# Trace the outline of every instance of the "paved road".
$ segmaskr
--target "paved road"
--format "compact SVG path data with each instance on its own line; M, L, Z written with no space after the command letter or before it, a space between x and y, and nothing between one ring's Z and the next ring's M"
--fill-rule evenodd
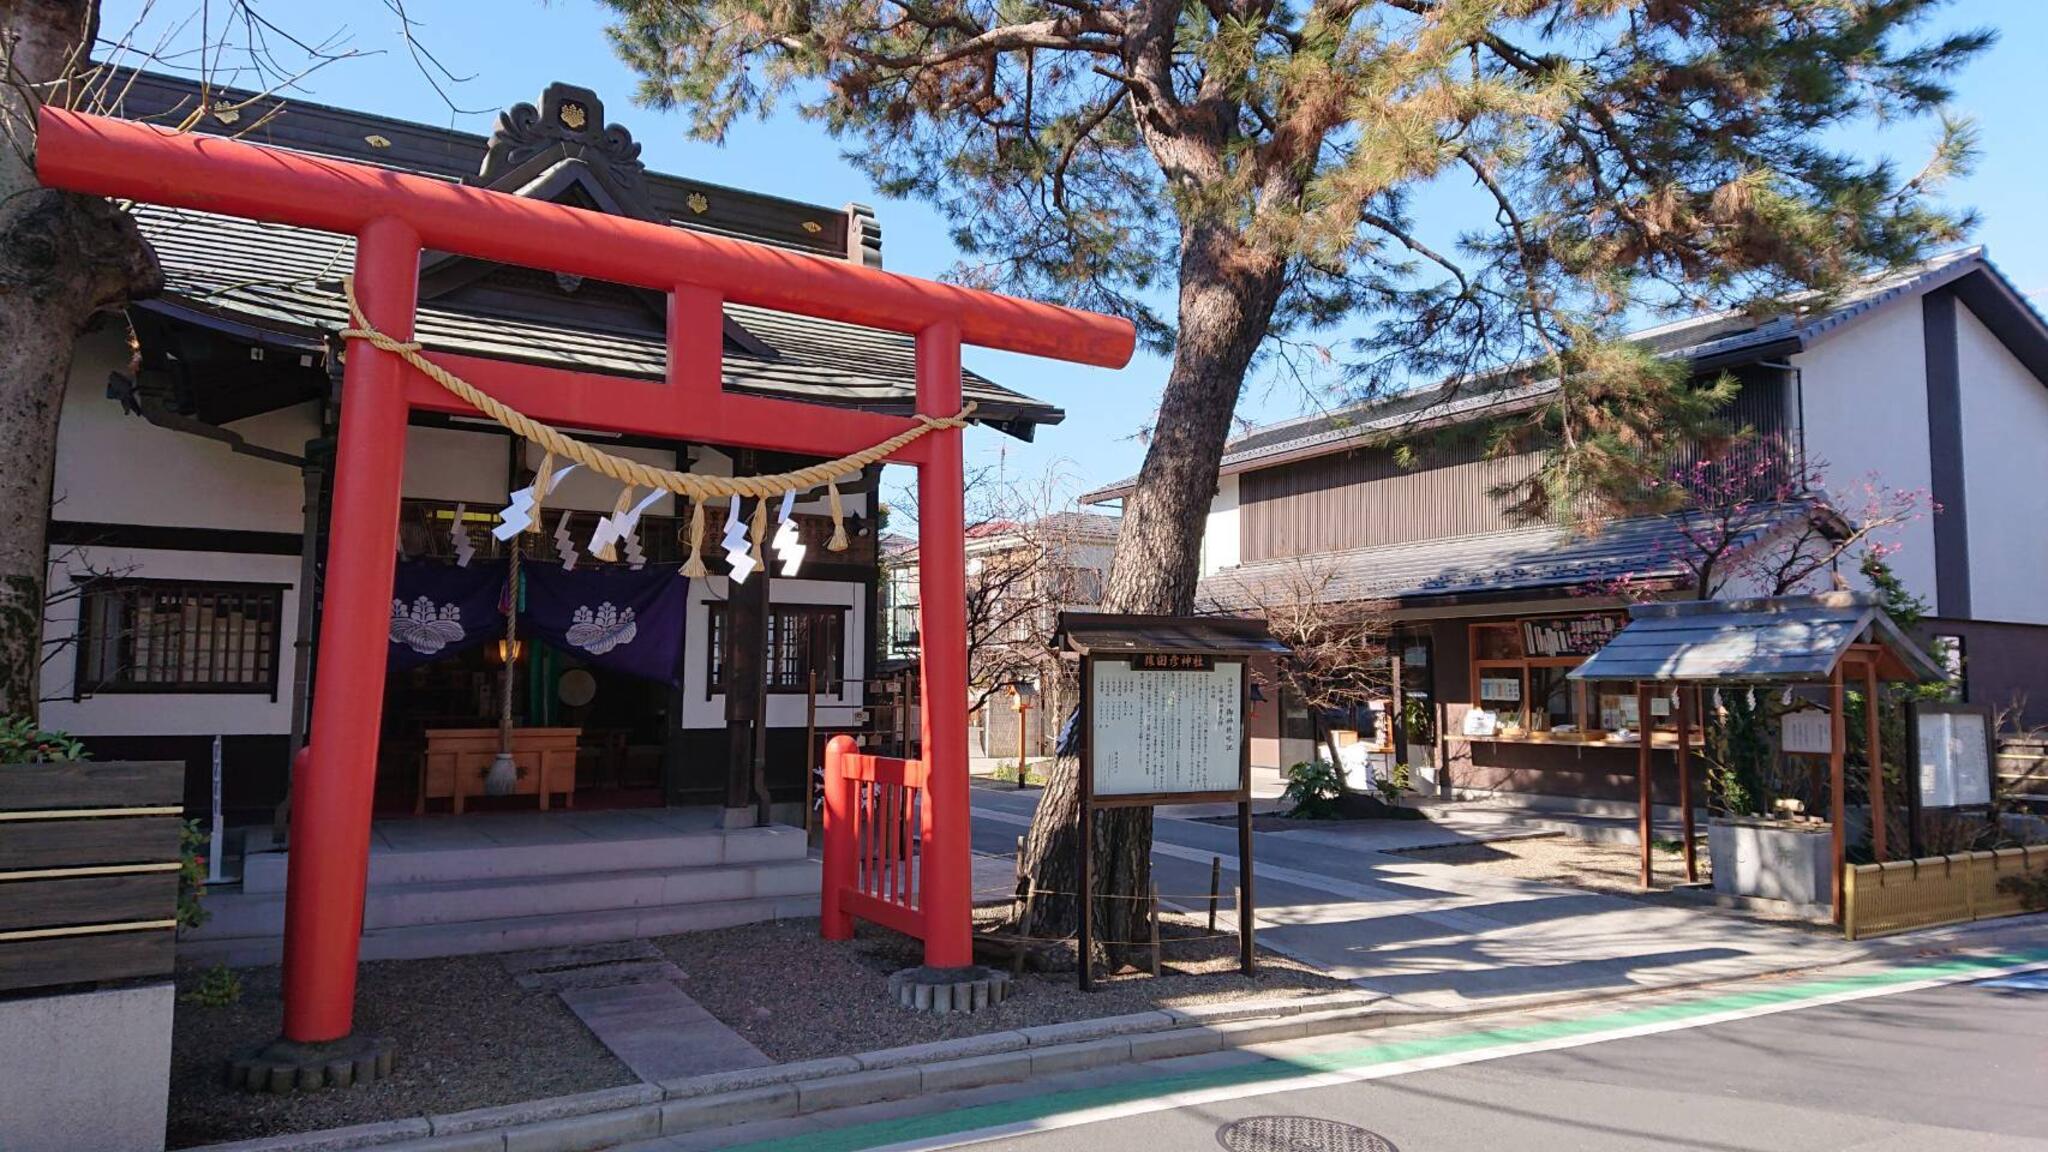
M1857 954L1836 936L1775 926L1744 917L1648 904L1585 890L1512 879L1371 849L1377 845L1404 847L1431 840L1454 842L1477 831L1436 831L1419 823L1389 823L1349 848L1321 834L1259 833L1255 842L1256 895L1261 943L1418 1008L1449 1010L1502 1006L1528 997L1619 992L1842 962ZM1227 892L1235 886L1236 830L1230 826L1163 817L1155 822L1154 877L1163 896L1206 894L1212 858L1222 858ZM1036 803L1036 793L977 788L973 793L975 849L991 853L1012 853Z
M1294 1137L1340 1136L1340 1140L1294 1146L1304 1149L1397 1149L1401 1152L1597 1152L1656 1148L1730 1152L1972 1152L1976 1150L2048 1150L2048 982L2037 991L2002 990L1969 984L1334 1086L1241 1097L975 1144L992 1152L1099 1152L1103 1149L1269 1148L1281 1152L1286 1143L1252 1143L1251 1136L1292 1128ZM1219 1137L1233 1123L1242 1123L1235 1145ZM1385 1142L1375 1146L1356 1131L1371 1132ZM1258 1117L1296 1117L1291 1122L1257 1121Z

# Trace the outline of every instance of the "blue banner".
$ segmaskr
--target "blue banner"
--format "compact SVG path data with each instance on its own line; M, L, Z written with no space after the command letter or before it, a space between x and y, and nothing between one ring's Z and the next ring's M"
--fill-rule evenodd
M689 582L673 568L588 567L565 571L556 566L532 564L522 568L525 601L521 615L521 631L590 665L664 683L674 683L683 646Z
M401 561L396 564L388 649L391 667L401 670L453 656L501 636L505 622L501 607L505 566L482 564L466 567L423 561Z

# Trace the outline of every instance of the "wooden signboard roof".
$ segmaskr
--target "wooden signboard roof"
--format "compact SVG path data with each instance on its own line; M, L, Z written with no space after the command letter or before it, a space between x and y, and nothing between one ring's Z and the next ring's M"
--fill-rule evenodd
M1630 622L1601 650L1569 673L1570 679L1702 683L1787 683L1825 681L1855 645L1875 645L1881 675L1892 680L1934 680L1944 674L1932 657L1899 630L1868 593L1834 592L1815 595L1746 600L1657 603L1632 606Z

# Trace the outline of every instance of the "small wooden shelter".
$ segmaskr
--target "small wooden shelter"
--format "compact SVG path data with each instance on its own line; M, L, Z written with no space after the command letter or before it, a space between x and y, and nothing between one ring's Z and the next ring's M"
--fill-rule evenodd
M1832 729L1828 752L1833 865L1832 906L1838 922L1842 914L1842 874L1845 852L1845 685L1854 676L1874 702L1881 681L1917 682L1941 678L1943 670L1929 654L1900 631L1869 593L1833 592L1820 594L1744 600L1655 603L1632 606L1628 624L1593 656L1568 674L1576 681L1634 681L1641 722L1651 715L1651 696L1661 685L1676 690L1676 756L1687 880L1698 879L1689 755L1703 688L1827 685ZM1879 862L1886 856L1878 709L1866 708L1873 848ZM1651 740L1640 737L1638 810L1642 885L1651 885Z

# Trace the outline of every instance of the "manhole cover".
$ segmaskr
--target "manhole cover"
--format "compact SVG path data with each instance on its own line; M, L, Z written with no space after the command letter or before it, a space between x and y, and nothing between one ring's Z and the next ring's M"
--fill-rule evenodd
M1223 1125L1217 1132L1218 1144L1232 1152L1399 1152L1390 1141L1364 1128L1320 1118L1300 1116L1258 1116Z

